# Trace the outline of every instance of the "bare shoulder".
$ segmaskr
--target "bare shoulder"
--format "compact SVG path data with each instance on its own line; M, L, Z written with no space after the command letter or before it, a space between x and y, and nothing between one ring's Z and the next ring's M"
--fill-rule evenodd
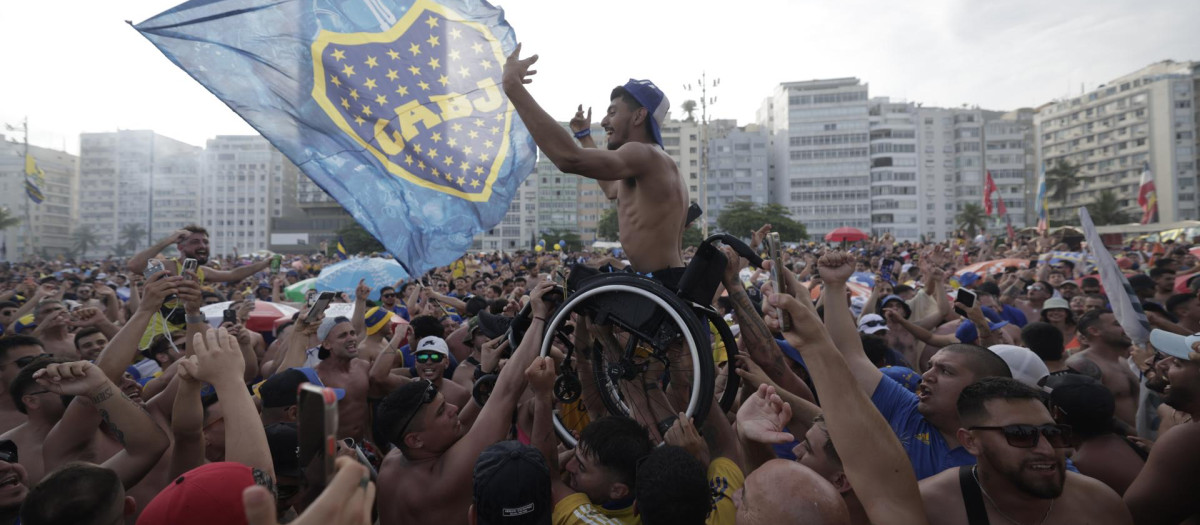
M1089 358L1087 349L1086 350L1067 359L1067 366L1073 370L1080 373L1101 381L1103 375L1099 366Z
M1078 518L1086 517L1090 520L1080 520L1079 522L1115 524L1131 524L1132 520L1128 508L1121 497L1111 487L1099 480L1073 472L1067 472L1067 477L1064 489L1061 505L1068 515Z
M931 525L951 525L966 524L967 518L962 493L959 483L959 468L951 468L933 476L924 479L919 482L919 488L922 498Z

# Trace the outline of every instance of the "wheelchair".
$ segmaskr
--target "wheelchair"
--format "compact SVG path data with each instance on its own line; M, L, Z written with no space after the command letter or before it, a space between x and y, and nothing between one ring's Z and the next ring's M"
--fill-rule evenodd
M759 268L763 261L743 242L725 233L706 238L684 271L676 291L651 278L619 270L604 272L579 265L573 267L565 287L551 302L561 301L548 315L540 346L540 356L554 355L560 363L554 389L555 398L554 427L561 440L570 447L576 446L578 433L593 418L612 415L631 417L651 429L651 435L659 442L681 412L700 427L714 405L724 414L734 404L741 378L733 371L738 351L735 338L726 322L711 305L728 260L714 244L720 240ZM508 334L511 348L517 348L531 322L528 304L514 319ZM727 363L724 386L714 401L717 379L714 353L722 353ZM597 401L583 394L592 392Z

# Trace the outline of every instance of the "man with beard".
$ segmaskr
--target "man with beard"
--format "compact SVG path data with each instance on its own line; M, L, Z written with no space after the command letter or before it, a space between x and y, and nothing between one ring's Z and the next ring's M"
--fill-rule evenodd
M20 412L28 416L28 420L24 423L0 436L0 440L10 440L16 444L19 450L24 451L22 462L31 480L41 480L45 473L42 449L42 445L50 431L59 421L72 398L58 396L36 384L32 375L53 363L68 362L64 359L55 357L38 357L21 369L9 388L10 394Z
M0 524L7 525L18 523L18 518L20 509L29 492L29 477L24 467L18 463L19 458L17 445L9 440L0 440Z
M688 205L688 193L674 161L663 151L660 128L669 107L668 98L649 80L631 80L611 92L607 113L601 122L608 142L608 151L599 150L590 135L590 113L584 117L581 105L570 125L581 145L576 145L570 133L541 108L524 86L531 81L529 67L537 61L537 55L521 60L519 43L504 65L503 88L540 148L560 170L597 180L608 199L617 199L620 240L634 271L652 274L673 289L670 284L681 276L683 268L681 246Z
M1165 375L1164 403L1192 417L1192 421L1180 424L1159 435L1145 466L1125 493L1125 502L1140 524L1159 525L1200 522L1200 499L1195 497L1194 490L1200 479L1200 450L1195 446L1200 440L1200 423L1194 421L1200 410L1200 336L1185 337L1155 329L1151 334L1151 343L1156 350L1167 356L1156 369Z
M26 421L26 416L17 409L15 401L9 394L10 386L20 372L23 364L27 364L39 356L46 353L40 339L26 335L13 335L0 339L0 432L6 432L20 425Z
M197 225L188 225L132 257L127 265L129 271L139 274L143 273L149 260L174 243L180 255L175 261L175 267L167 266L167 270L175 274L181 273L183 260L189 258L196 259L200 267L204 267L209 261L209 236L206 229ZM258 262L226 271L209 268L197 269L197 277L200 282L238 282L268 268L270 264L270 258Z
M1066 470L1065 456L1070 430L1055 423L1038 390L1010 378L986 378L964 388L956 404L962 427L957 430L957 439L977 460L977 464L947 470L919 483L931 525L973 525L981 523L1090 524L1133 524L1130 513L1117 494L1100 481Z
M457 406L464 406L470 397L470 392L456 383L443 377L449 361L449 351L445 341L441 337L429 336L419 341L414 352L416 378L424 379L431 382L437 390L445 396L448 402Z
M370 364L367 360L360 358L357 335L350 320L344 317L324 319L316 332L322 342L318 350L319 363L314 367L322 383L327 387L344 389L346 395L338 405L338 437L362 440L366 435L369 416L367 402L368 390L372 382L369 374Z
M1072 369L1101 381L1113 394L1116 405L1116 416L1119 420L1132 427L1136 424L1135 420L1139 390L1138 380L1128 366L1127 362L1132 342L1110 310L1094 310L1084 315L1077 323L1077 332L1081 342L1087 345L1087 349L1067 359L1067 365Z

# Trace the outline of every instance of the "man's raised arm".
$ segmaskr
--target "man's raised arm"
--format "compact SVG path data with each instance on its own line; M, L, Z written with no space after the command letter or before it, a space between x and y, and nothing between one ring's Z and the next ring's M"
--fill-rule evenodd
M614 151L584 148L576 144L571 134L541 108L523 85L533 81L527 77L537 72L528 68L537 61L537 54L525 59L519 59L521 46L519 43L505 64L502 83L506 94L542 152L563 172L576 174L597 180L612 181L631 178L637 175L636 167L649 164L653 150L645 144L629 143Z
M825 322L836 346L841 352L860 389L868 396L872 395L883 376L881 371L869 360L864 351L846 297L846 282L852 273L855 261L853 256L839 251L822 256L818 262L818 270L825 284L825 288L823 293ZM770 310L764 307L764 313ZM824 407L827 414L829 407Z
M188 237L192 233L186 230L177 230L155 244L131 257L127 263L127 269L131 272L141 274L145 269L148 261L156 256L169 246L177 244Z

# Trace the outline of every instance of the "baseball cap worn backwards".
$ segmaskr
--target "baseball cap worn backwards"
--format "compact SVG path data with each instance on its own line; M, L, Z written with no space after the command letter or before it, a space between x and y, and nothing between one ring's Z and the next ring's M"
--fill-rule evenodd
M504 524L523 525L547 525L551 523L553 505L551 495L549 471L541 454L534 448L515 441L501 441L485 449L476 462L473 474L473 496L480 523L490 525Z
M661 90L650 80L642 80L630 79L623 87L629 94L648 110L655 142L662 148L663 144L660 126L665 119L670 106L669 100Z

